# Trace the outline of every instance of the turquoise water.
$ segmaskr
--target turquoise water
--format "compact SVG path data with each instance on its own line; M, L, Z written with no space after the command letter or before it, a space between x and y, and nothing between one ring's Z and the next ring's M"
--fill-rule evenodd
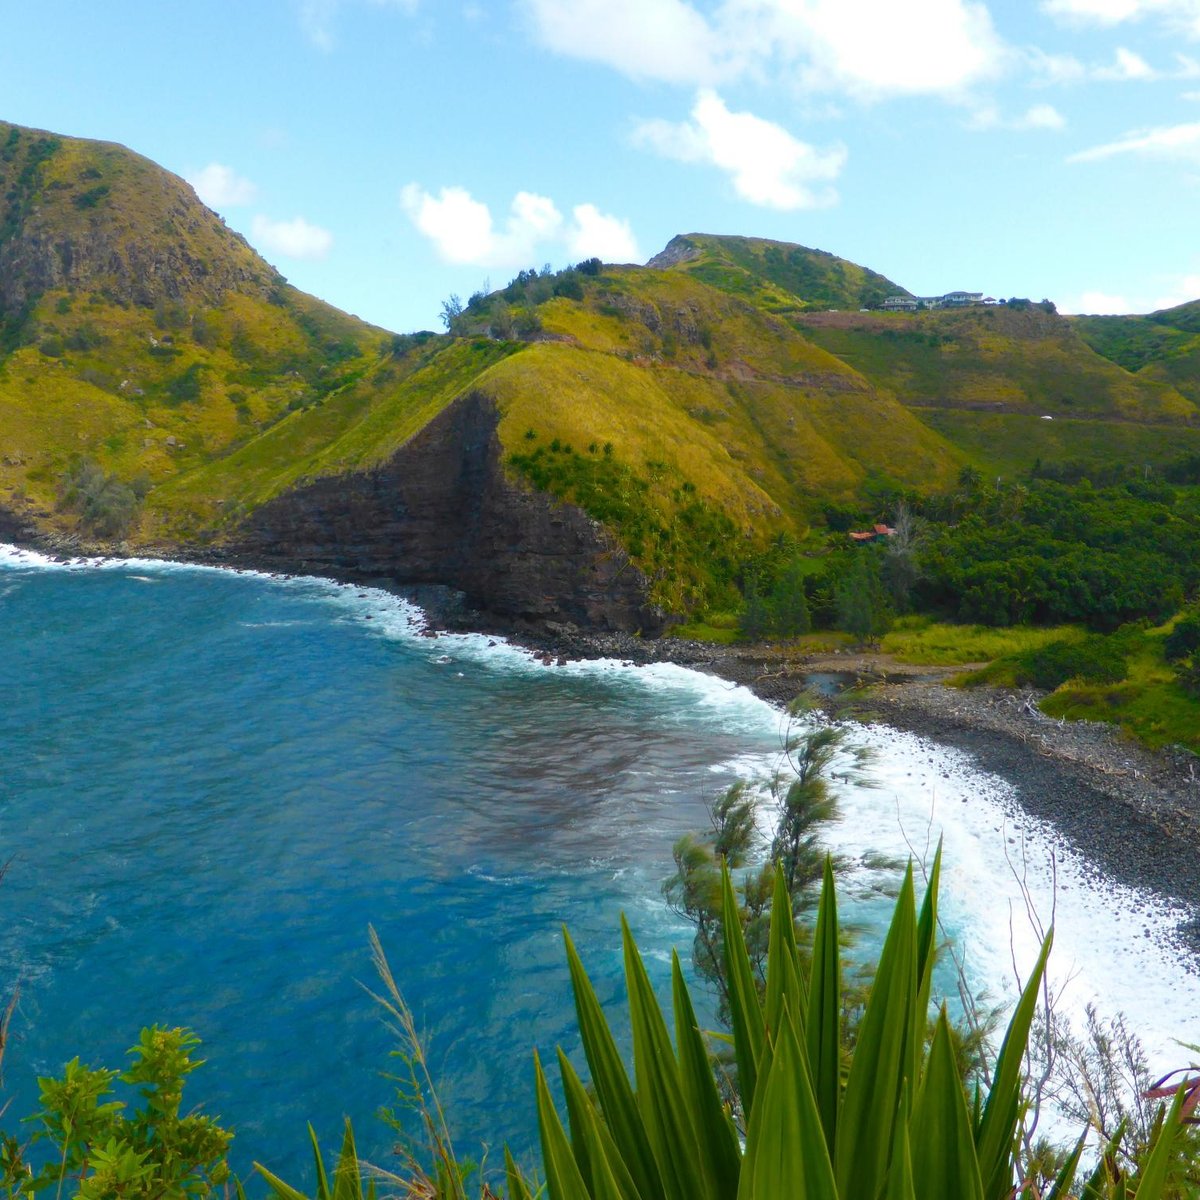
M20 979L21 996L4 1069L14 1114L33 1110L34 1079L77 1053L95 1063L116 1064L145 1023L189 1024L202 1036L207 1062L188 1090L238 1130L236 1162L303 1163L306 1120L331 1140L349 1113L370 1156L386 1158L390 1135L372 1116L393 1094L384 1078L393 1041L359 982L373 984L366 927L376 926L401 987L425 1032L460 1151L477 1155L480 1141L528 1149L533 1125L531 1049L575 1044L559 926L566 920L606 999L619 994L619 912L624 908L646 951L660 961L689 935L658 895L676 837L705 823L703 801L734 776L722 762L772 748L775 722L757 702L716 682L675 669L547 668L485 637L420 639L407 605L382 593L312 580L285 580L185 568L58 569L11 560L0 572L0 631L6 700L0 710L0 855L14 858L0 890L0 983Z
M255 1158L300 1181L309 1169L305 1122L335 1144L344 1114L353 1117L363 1154L386 1164L393 1139L374 1113L392 1100L393 1040L362 985L374 986L366 928L374 924L426 1038L460 1155L533 1150L532 1050L577 1049L559 926L568 922L603 999L620 1022L619 912L626 911L665 996L670 947L688 955L690 932L660 898L676 837L706 824L705 803L735 778L753 777L779 762L780 717L746 691L677 667L591 663L545 668L517 649L481 636L421 638L419 612L375 589L147 563L61 566L0 547L0 861L13 857L0 891L0 995L19 980L21 996L4 1065L10 1118L34 1110L37 1074L56 1072L69 1057L115 1066L146 1023L188 1024L202 1036L208 1065L191 1078L189 1096L237 1130L233 1162L243 1172ZM939 835L947 842L942 904L946 935L965 949L968 986L1009 1000L1037 954L1039 935L1027 912L1056 923L1053 971L1068 1015L1094 1000L1105 1015L1126 1011L1160 1071L1181 1065L1178 1039L1196 1042L1200 973L1170 935L1193 912L1105 880L1042 824L1022 816L1013 787L953 752L879 726L854 733L876 751L875 789L841 787L841 816L825 837L842 859L842 912L862 928L861 956L873 957L896 878L877 858L927 857ZM938 987L953 999L958 981L947 963Z

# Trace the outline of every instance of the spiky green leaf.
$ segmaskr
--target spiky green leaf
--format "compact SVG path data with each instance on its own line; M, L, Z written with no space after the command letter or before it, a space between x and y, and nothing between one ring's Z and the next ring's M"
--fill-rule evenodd
M741 1158L739 1141L730 1115L721 1101L714 1076L712 1063L699 1027L677 954L672 954L672 990L678 1061L688 1111L691 1115L702 1158L702 1169L714 1182L717 1196L732 1196L736 1194Z
M740 1200L838 1200L838 1193L816 1102L790 1010L785 1010L771 1062L760 1083L761 1099L756 1105L747 1137L747 1158L737 1195Z
M896 1113L906 1076L913 1009L916 1003L916 919L911 863L903 880L861 1025L837 1125L836 1169L840 1194L844 1197L877 1197L884 1187Z
M550 1094L539 1057L534 1053L537 1108L543 1160L550 1200L592 1200L576 1161Z
M585 970L572 941L564 928L564 936L581 1040L604 1118L643 1200L665 1200L658 1168L633 1091L607 1021Z
M738 1073L738 1084L743 1106L746 1111L752 1111L758 1071L758 1063L763 1051L765 1036L762 1012L745 943L736 896L729 872L725 868L722 879L722 916L724 955L730 1014Z
M982 1200L983 1189L966 1100L956 1066L948 1020L944 1008L938 1019L923 1079L914 1104L910 1128L913 1173L923 1200Z
M1002 1200L1009 1195L1013 1184L1012 1174L1013 1148L1020 1113L1023 1060L1053 937L1052 929L1047 935L1034 968L1027 982L1009 1024L996 1065L991 1086L979 1125L976 1143L986 1200Z
M568 1113L572 1150L588 1188L594 1195L596 1188L595 1173L609 1171L622 1200L640 1200L637 1188L606 1125L600 1117L591 1099L566 1055L559 1048L558 1055ZM596 1166L601 1157L605 1162Z
M835 1153L838 1110L840 1100L841 1046L840 1030L841 1014L841 966L840 935L832 861L827 857L814 937L808 1015L806 1026L807 1054L822 1125L831 1156Z
M626 984L629 998L638 1104L668 1200L701 1200L714 1195L711 1181L700 1170L698 1139L685 1103L683 1082L666 1025L641 957L626 921L622 917L622 930Z

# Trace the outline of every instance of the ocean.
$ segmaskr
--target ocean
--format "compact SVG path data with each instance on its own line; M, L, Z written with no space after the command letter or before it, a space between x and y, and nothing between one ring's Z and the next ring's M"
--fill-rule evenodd
M95 1065L119 1065L144 1024L188 1025L202 1038L205 1061L184 1095L235 1128L234 1167L259 1160L290 1180L308 1174L306 1121L332 1146L350 1115L364 1156L387 1164L394 1136L375 1114L395 1101L396 1043L375 1000L367 927L374 926L425 1039L459 1155L499 1164L504 1142L529 1161L536 1145L531 1052L578 1051L560 928L567 925L615 1022L622 1022L619 916L625 912L665 998L672 946L688 961L691 929L662 899L677 838L707 825L707 804L736 779L760 780L781 766L782 715L744 689L681 667L600 661L547 667L522 649L483 635L423 636L423 613L381 589L137 560L63 563L0 547L0 861L11 860L0 890L0 996L21 989L4 1063L5 1128L36 1107L37 1079L76 1055ZM853 732L874 751L874 788L844 787L827 843L842 858L846 916L861 928L857 952L869 958L889 912L897 876L884 859L929 859L938 836L946 838L943 913L971 989L1009 1000L1037 954L1039 924L1056 926L1053 968L1065 1011L1125 1012L1163 1070L1188 1061L1175 1039L1197 1040L1200 977L1171 934L1193 912L1099 876L1044 824L1021 814L1015 789L961 754L882 726ZM958 981L948 964L938 985L953 1001Z

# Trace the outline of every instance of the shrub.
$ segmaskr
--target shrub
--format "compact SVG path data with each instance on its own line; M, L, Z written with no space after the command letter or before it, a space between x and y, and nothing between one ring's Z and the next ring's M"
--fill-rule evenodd
M1177 662L1195 653L1200 647L1200 613L1181 618L1164 640L1164 656L1167 662Z
M1112 684L1122 682L1128 676L1128 665L1125 657L1110 639L1093 636L1077 642L1056 641L1017 656L1016 682L1020 685L1029 685L1049 691L1056 689L1069 679L1077 678L1089 683Z
M209 1117L192 1113L180 1116L185 1077L201 1064L191 1056L200 1042L189 1030L154 1027L143 1029L138 1044L130 1050L133 1061L126 1071L87 1068L76 1058L66 1065L62 1077L39 1078L41 1108L31 1119L36 1129L30 1146L21 1146L14 1137L0 1137L0 1183L12 1197L30 1197L56 1186L58 1196L70 1180L72 1194L84 1200L160 1200L167 1197L215 1197L230 1177L227 1154L233 1135ZM136 1090L145 1104L132 1110L125 1101L114 1098L114 1083ZM47 1146L48 1154L37 1153L38 1145Z
M81 459L64 474L59 484L59 506L61 510L78 514L81 527L103 538L118 538L127 533L135 521L140 504L139 497L134 490L113 476L107 475L92 459Z

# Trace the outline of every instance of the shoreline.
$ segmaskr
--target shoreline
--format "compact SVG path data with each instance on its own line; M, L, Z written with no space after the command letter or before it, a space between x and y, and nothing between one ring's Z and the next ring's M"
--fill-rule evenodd
M855 700L856 719L902 731L969 755L982 769L1011 783L1022 811L1051 825L1067 846L1100 873L1118 884L1151 891L1193 914L1177 928L1178 936L1200 965L1200 774L1200 761L1185 751L1154 751L1134 743L1116 727L1093 722L1056 720L1035 707L1042 694L1032 689L952 688L943 681L963 669L903 665L878 652L790 655L771 645L719 645L666 638L647 643L627 635L590 635L572 631L567 637L515 638L552 664L558 657L614 657L630 663L670 662L743 685L768 702L783 708L813 681L863 685ZM828 713L837 705L820 706Z
M782 709L815 679L844 686L863 685L858 719L909 732L972 756L983 769L1010 781L1025 812L1049 822L1073 850L1117 882L1154 891L1196 914L1178 929L1190 950L1200 958L1200 775L1200 760L1184 751L1152 751L1134 743L1112 725L1054 720L1036 709L1037 691L949 687L943 681L963 668L911 667L875 651L796 655L774 645L727 645L672 638L645 639L626 633L587 632L568 624L505 619L468 607L460 593L439 585L404 586L349 570L336 577L339 582L381 588L417 604L427 616L427 636L465 632L504 637L536 655L548 668L571 659L614 658L635 667L661 661L701 671L747 688ZM252 562L201 552L177 559L156 548L140 548L131 555L37 538L8 543L63 561L82 556L154 559L241 571L260 569Z

